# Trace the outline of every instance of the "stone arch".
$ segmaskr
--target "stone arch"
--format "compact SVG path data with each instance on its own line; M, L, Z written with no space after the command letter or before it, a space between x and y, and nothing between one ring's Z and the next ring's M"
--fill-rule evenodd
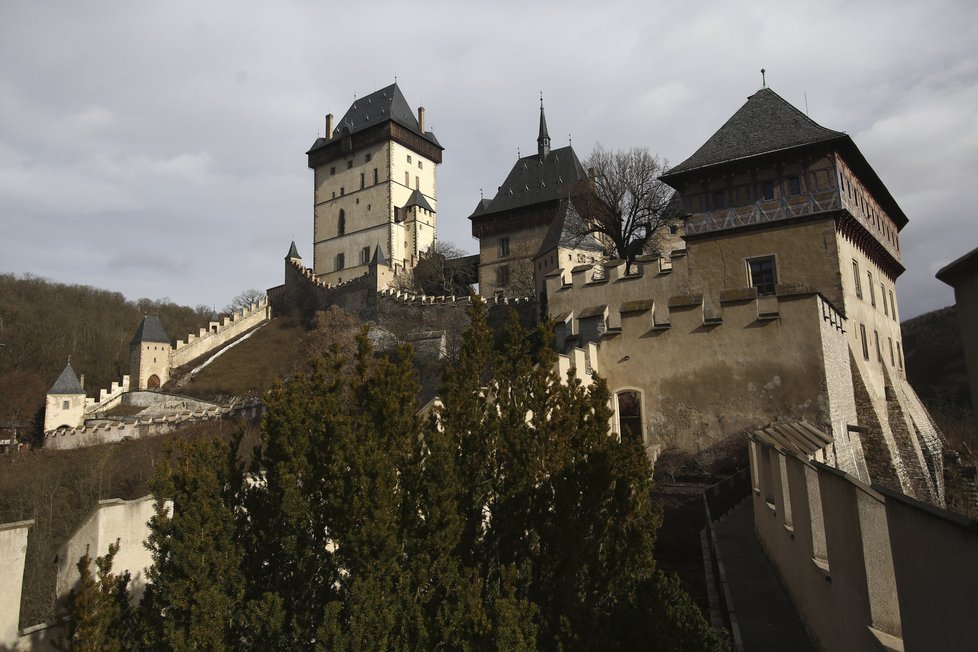
M147 379L147 388L150 389L155 390L160 388L160 379L158 375L154 374Z

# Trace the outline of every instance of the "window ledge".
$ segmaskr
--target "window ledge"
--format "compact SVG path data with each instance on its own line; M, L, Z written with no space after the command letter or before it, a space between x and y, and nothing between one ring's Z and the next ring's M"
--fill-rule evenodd
M783 525L787 535L792 539L794 539L794 530L793 526L786 523Z
M771 511L772 515L776 515L777 512L775 504L765 500L765 504L770 511Z
M904 652L904 643L902 639L882 631L869 626L868 629L880 645L880 649L889 652Z
M824 577L826 581L831 581L831 575L829 566L828 561L816 558L812 558L812 562L814 565L817 572Z

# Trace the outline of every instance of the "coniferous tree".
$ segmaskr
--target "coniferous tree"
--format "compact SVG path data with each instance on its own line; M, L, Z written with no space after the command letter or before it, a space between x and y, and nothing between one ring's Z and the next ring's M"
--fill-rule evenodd
M127 623L131 614L128 589L130 577L128 572L117 575L112 573L113 560L119 549L119 543L110 544L107 555L95 559L96 572L93 576L91 566L92 560L86 551L77 564L80 576L78 585L70 591L67 602L67 619L65 635L56 643L58 649L74 652L118 652L137 648L127 629Z

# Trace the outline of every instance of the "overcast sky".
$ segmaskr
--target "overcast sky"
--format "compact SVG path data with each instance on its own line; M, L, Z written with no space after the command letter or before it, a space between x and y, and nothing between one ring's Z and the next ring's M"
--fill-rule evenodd
M0 270L120 291L128 297L169 298L179 303L223 306L240 290L280 285L291 238L311 266L312 178L304 153L324 128L324 113L343 114L352 100L397 80L411 106L425 105L426 119L446 150L438 174L438 236L474 253L468 217L483 187L491 198L518 155L534 151L541 89L554 148L565 145L569 137L582 160L598 141L607 148L645 146L677 165L695 151L761 85L760 68L766 68L770 87L826 127L849 133L911 220L900 236L906 272L897 284L902 319L953 303L952 291L933 277L938 268L978 245L973 195L978 176L978 2L700 2L367 2L87 2L2 2L0 9Z

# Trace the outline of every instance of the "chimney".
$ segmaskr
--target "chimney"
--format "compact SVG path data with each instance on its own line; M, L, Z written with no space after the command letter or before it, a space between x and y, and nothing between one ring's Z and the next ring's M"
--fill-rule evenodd
M424 107L418 107L418 116L419 130L423 135L425 132L425 124L424 117L425 111Z
M79 382L80 386L84 389L85 381L85 374L81 374L79 378Z
M325 137L328 140L332 138L334 128L333 121L333 113L326 114Z

